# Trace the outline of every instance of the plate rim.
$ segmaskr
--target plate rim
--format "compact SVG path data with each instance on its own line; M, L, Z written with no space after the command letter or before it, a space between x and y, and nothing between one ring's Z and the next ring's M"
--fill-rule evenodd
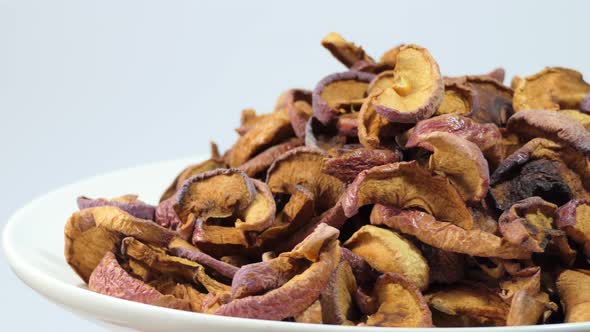
M298 323L219 316L160 307L116 298L90 291L51 276L27 260L26 256L18 252L18 247L13 241L23 215L35 210L39 204L71 188L80 186L85 183L143 169L158 168L164 167L168 164L187 164L206 159L203 154L188 158L181 158L148 163L119 169L77 180L39 195L13 212L7 220L2 232L2 251L11 269L22 282L37 293L50 301L87 318L95 318L118 325L124 325L132 316L137 318L144 317L148 313L155 316L161 315L172 316L180 323L193 324L202 324L202 327L231 329L236 328L255 331L263 329L296 332L307 331L334 332L343 331L374 332L377 327L364 327ZM379 328L380 331L393 331L397 332L408 331L418 332L449 331L481 332L496 331L532 332L537 331L573 332L575 331L590 330L590 321L579 323L569 323L507 327L432 328ZM68 271L73 274L73 270Z

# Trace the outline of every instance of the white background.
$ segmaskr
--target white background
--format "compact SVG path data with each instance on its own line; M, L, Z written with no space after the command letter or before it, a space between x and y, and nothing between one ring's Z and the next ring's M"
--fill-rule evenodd
M199 154L208 151L208 140L216 140L225 149L236 137L232 129L237 126L240 109L250 106L267 113L281 91L291 87L312 87L325 75L343 69L318 43L328 31L336 31L361 44L374 56L401 42L412 42L428 47L445 74L484 73L502 64L510 75L532 74L547 65L571 66L590 76L590 2L574 1L323 1L127 1L0 0L0 227L14 210L34 197L53 188L91 175L138 164ZM4 260L0 258L0 330L68 330L92 331L101 329L49 303L29 290L12 275Z

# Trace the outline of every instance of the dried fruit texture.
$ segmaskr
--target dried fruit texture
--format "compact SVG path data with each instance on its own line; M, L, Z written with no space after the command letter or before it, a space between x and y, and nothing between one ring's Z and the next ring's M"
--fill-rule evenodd
M158 279L149 283L149 285L155 288L160 292L165 295L171 295L180 300L181 301L186 301L188 304L190 310L194 312L203 312L203 304L208 295L208 294L201 293L195 289L189 284L185 284L177 283L171 279Z
M529 197L512 205L510 209L505 211L501 216L499 220L499 228L500 232L507 241L515 245L519 245L524 247L531 252L544 252L545 248L548 244L552 237L558 237L564 234L554 227L554 222L557 206L551 203L545 201L539 197Z
M576 121L583 126L586 130L590 130L590 115L586 113L576 110L563 110L559 112L561 113L560 114L567 116Z
M87 209L82 211L75 213L69 218L65 226L65 247L64 252L66 260L75 272L87 283L92 272L107 252L115 251L121 239L121 235L117 232L103 228L97 227L92 215Z
M272 112L264 119L257 122L245 134L241 136L228 153L226 157L227 164L231 167L236 167L240 166L257 154L272 146L293 136L293 129L289 118L286 112Z
M333 121L339 116L343 114L350 113L354 106L359 106L364 101L369 84L375 75L368 73L357 71L346 71L348 72L337 73L327 76L318 83L312 94L312 101L314 116L322 123L326 125Z
M176 204L176 197L173 195L160 203L156 209L155 218L155 222L163 227L170 229L176 232L178 236L184 239L189 239L193 232L194 226L192 219L184 223L180 219L174 209L174 205Z
M255 231L259 232L264 230L273 224L276 212L276 207L273 195L268 187L265 183L258 180L251 180L254 185L256 191L256 195L254 199L248 207L244 211L237 220L235 224L236 228L243 231Z
M421 244L420 248L423 255L427 260L430 272L429 277L430 283L447 284L451 284L462 280L465 276L465 256L457 253L446 251L425 244Z
M565 322L585 322L590 321L590 275L582 271L570 270L564 270L558 277L556 283L562 305L565 312Z
M315 207L321 212L327 210L335 205L343 192L344 188L343 183L335 177L322 173L323 166L327 155L323 152L316 149L302 148L296 148L284 154L276 160L274 164L269 168L267 176L267 183L270 189L274 193L295 193L295 187L299 185L308 190L312 193L315 199Z
M225 168L226 164L216 158L212 158L201 163L189 166L182 171L174 180L162 195L159 202L162 202L174 196L174 195L180 188L186 180L198 174L214 170L220 168Z
M501 282L502 293L500 295L506 303L510 304L510 309L507 318L506 325L510 326L527 325L534 325L543 317L548 317L552 312L557 310L556 304L550 301L547 293L541 291L541 271L537 266L531 269L532 274L523 276L514 276L512 279Z
M525 139L531 139L537 137L542 137L569 146L586 156L590 156L590 135L581 124L570 118L557 112L541 110L523 110L511 117L507 125L507 129Z
M319 324L408 327L465 327L495 325L516 326L590 320L587 289L590 258L590 88L577 71L550 67L533 76L512 78L510 87L504 85L506 71L500 67L486 74L445 77L427 49L411 44L396 44L375 61L362 48L331 32L321 42L348 70L323 77L313 90L294 88L283 92L268 115L249 109L242 110L235 143L221 155L213 142L209 159L182 170L164 192L157 207L130 194L113 199L78 197L79 210L69 218L64 228L66 261L81 278L103 293L142 302L210 314ZM429 292L430 309L421 291Z
M491 192L498 208L505 210L517 201L534 196L539 196L543 199L558 205L564 204L573 198L585 199L589 198L586 188L590 188L590 170L586 157L566 144L559 144L553 141L542 138L535 138L527 143L504 160L493 173L491 177ZM517 114L521 114L528 111L522 111Z
M128 237L122 240L121 252L124 256L132 258L142 263L150 269L167 276L174 277L189 282L200 284L210 293L218 295L228 295L230 292L230 286L222 283L214 279L207 274L203 266L191 260L180 257L169 255L165 249L148 245L131 237Z
M297 139L293 138L283 143L273 146L267 149L238 167L241 170L250 177L254 177L265 173L272 164L278 157L286 152L295 148L303 145L303 141L301 139Z
M430 270L426 260L418 248L408 240L397 233L390 230L370 225L365 225L356 232L351 237L344 245L354 253L360 256L372 267L378 271L384 273L390 272L400 274L414 284L419 289L423 290L428 287Z
M313 304L327 284L330 276L340 260L340 249L337 242L338 230L328 226L320 226L305 240L291 252L281 254L277 259L288 257L296 259L301 259L312 254L316 254L316 261L310 261L309 267L289 280L278 288L269 291L262 295L256 295L235 299L219 308L215 313L219 315L272 320L281 320L298 314ZM319 252L306 252L309 247L314 248L319 247L318 240L322 243ZM275 305L278 303L289 303L289 305Z
M465 316L487 326L504 326L509 310L509 306L496 294L491 290L479 285L465 284L457 284L436 292L426 295L426 299L430 307L435 310L439 311L448 315L461 316Z
M585 200L575 199L560 207L557 212L557 226L566 232L567 236L582 247L586 257L590 257L590 203Z
M133 277L126 272L120 265L112 252L107 252L90 277L88 283L91 290L102 294L137 302L176 309L189 310L188 302L182 301L171 295L164 295L156 289L140 280Z
M374 102L375 96L371 95L365 99L358 115L358 137L361 144L367 148L371 149L379 149L387 146L392 145L397 130L396 125L392 123L376 112Z
M406 45L401 47L396 57L396 64L394 70L393 84L376 94L375 101L375 110L381 115L391 122L414 123L432 116L441 104L444 96L444 86L438 65L427 50L419 46L413 45Z
M403 44L394 47L390 49L383 53L379 61L379 63L384 64L392 68L394 68L396 64L397 58L397 56L402 46L404 46Z
M78 197L77 203L80 210L100 206L114 206L119 208L135 217L142 219L154 220L155 216L155 207L139 200L137 195L125 195L123 196L114 198L109 200L103 198L93 199L83 196Z
M395 327L432 327L432 316L425 299L417 288L410 282L403 277L393 273L386 273L379 277L375 285L373 292L377 298L379 306L377 312L367 317L366 324L370 326Z
M392 205L401 208L421 208L435 216L438 220L452 223L466 229L471 229L473 220L465 204L457 190L452 186L447 178L434 175L419 166L416 162L401 162L379 166L362 172L348 188L343 198L342 205L346 216L353 216L361 206L376 203Z
M236 169L219 169L213 171L202 173L192 177L185 182L177 194L176 201L174 208L178 216L182 222L188 222L191 218L200 218L204 219L213 218L226 218L237 214L244 211L254 200L257 195L256 190L252 182L243 172Z
M588 93L583 99L581 103L580 104L580 111L588 114L589 112L590 114L590 93Z
M433 132L433 133L422 135L415 141L416 145L414 146L406 144L406 147L419 147L427 150L433 152L428 163L429 169L438 174L446 176L459 192L464 200L474 202L481 201L487 194L489 183L489 171L488 164L481 151L476 145L463 138L449 133L441 132Z
M115 251L123 235L136 237L144 241L158 245L167 245L173 238L175 233L158 225L151 220L139 219L114 206L99 206L101 207L88 208L75 213L69 218L64 228L65 240L65 256L68 263L84 281L88 281L89 276L106 252Z
M200 251L196 248L190 248L176 247L170 249L170 254L176 256L193 261L197 263L205 266L213 270L222 276L232 279L238 270L238 268L232 265L226 263L222 261L216 259Z
M316 300L314 303L302 312L295 316L294 318L296 322L314 324L323 324L322 317L322 306L320 300Z
M435 116L446 114L465 115L472 113L473 109L477 107L477 101L474 92L468 87L454 83L445 83L444 96L440 106L436 111Z
M338 132L338 127L332 124L325 126L315 117L311 117L306 126L305 145L306 147L323 151L330 155L342 148L348 143L348 137ZM343 115L340 119L344 117Z
M222 226L207 223L204 219L199 218L194 221L194 231L192 237L192 243L196 245L199 249L215 257L229 256L234 255L247 255L253 252L246 250L253 247L252 246L246 234L246 233L234 227Z
M314 196L310 191L300 186L296 186L295 191L290 197L288 201L277 215L272 225L259 235L257 239L261 245L267 248L271 248L276 247L279 243L284 241L286 236L288 236L309 222L315 215Z
M485 75L496 80L501 83L503 83L505 78L505 69L501 67L497 68L494 69L487 74Z
M343 154L326 160L323 166L323 172L339 179L343 182L348 183L352 182L360 172L369 169L373 167L400 161L402 159L401 152L382 149L375 149L359 148L343 153Z
M305 135L305 127L308 120L313 115L312 102L312 92L307 90L299 89L290 89L282 94L279 98L279 107L286 109L286 112L290 120L295 135L299 138L303 138Z
M521 246L512 245L496 235L477 229L467 230L447 222L438 221L430 214L414 210L400 210L396 208L376 204L371 214L371 223L377 225L384 225L405 234L413 236L422 242L442 250L466 254L472 256L505 258L506 259L529 259L532 253Z
M590 93L590 84L586 83L583 78L581 73L571 69L556 67L549 67L533 75L519 80L515 89L513 104L516 111L527 110L545 110L578 109L582 100L586 94Z
M432 133L439 132L449 133L469 141L477 145L492 166L498 164L504 157L505 151L501 144L502 140L502 134L496 125L488 123L479 123L469 118L451 114L434 117L417 123L415 127L410 130L404 135L400 137L400 144L407 146L414 146L425 137Z
M512 107L512 103L513 91L496 80L492 78L484 76L467 76L465 84L473 90L477 99L477 106L469 116L471 118L478 122L485 123L492 123L503 128L514 111Z
M470 89L475 98L475 104L471 113L465 115L478 122L485 123L493 123L500 127L504 127L508 119L514 112L512 105L513 90L507 86L503 85L501 81L492 76L493 72L485 75L469 75L458 77L445 77L445 84L456 84L466 89Z
M335 32L331 32L323 38L321 42L322 46L329 50L332 55L348 68L352 67L356 62L363 61L367 63L374 63L374 60L369 56L365 52L360 46L356 46L354 43L346 41L341 35Z
M357 318L358 314L355 309L353 298L357 288L356 281L350 266L346 261L341 261L332 273L326 288L322 292L320 297L321 309L321 321L327 324L342 325L355 325L354 322Z

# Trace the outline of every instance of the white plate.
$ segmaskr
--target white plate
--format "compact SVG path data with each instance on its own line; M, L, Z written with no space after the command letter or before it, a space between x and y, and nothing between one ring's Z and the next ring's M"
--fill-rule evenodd
M152 164L118 171L101 176L94 177L53 191L33 201L14 214L7 223L3 235L4 252L12 268L19 278L38 293L70 311L118 330L163 331L171 332L180 331L250 332L267 331L285 332L342 331L369 332L377 329L368 327L348 327L268 321L223 317L175 310L122 300L95 293L87 289L83 283L66 263L63 254L63 227L69 215L76 210L75 198L80 195L87 195L93 197L110 197L128 193L136 193L147 202L156 202L161 192L181 169L198 158L187 160L181 160ZM569 324L504 328L467 328L460 330L465 332L504 331L590 331L590 323ZM431 329L384 329L378 330L389 331L410 331L414 332L435 331ZM458 329L437 329L437 331L450 331Z

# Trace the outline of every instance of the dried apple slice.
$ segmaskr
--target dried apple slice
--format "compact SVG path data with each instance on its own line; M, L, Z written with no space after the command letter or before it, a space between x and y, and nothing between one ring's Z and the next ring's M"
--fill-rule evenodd
M498 67L486 74L485 76L487 76L496 80L501 83L504 81L505 77L505 69L501 67Z
M392 205L402 208L419 207L434 215L437 219L455 224L466 229L471 229L473 220L466 206L457 190L450 184L449 180L443 177L434 175L419 166L416 162L401 162L380 166L361 172L347 190L343 197L342 204L345 214L349 217L355 214L360 206L378 203Z
M504 127L511 116L514 112L512 106L513 90L495 79L484 75L478 76L466 76L464 84L473 90L477 99L477 106L468 116L478 122L485 123L493 123L500 127Z
M278 288L268 291L262 295L248 296L243 298L235 299L221 307L214 313L218 315L271 320L280 320L297 315L314 303L328 283L330 275L340 261L340 249L336 239L339 232L332 227L327 226L318 228L308 237L323 240L316 260L310 264L308 268L296 275ZM306 257L309 253L302 252L302 247L298 246L291 252L281 254L277 259L288 257L299 259ZM318 247L317 243L305 243L313 247ZM278 303L289 303L289 305L275 305Z
M174 205L176 204L176 199L175 194L160 203L156 209L155 216L155 222L161 226L172 230L176 232L178 236L184 239L189 239L192 234L194 228L193 219L188 220L184 222L180 219L174 209Z
M403 277L393 273L386 273L379 277L375 285L373 292L378 299L379 307L376 313L368 316L366 325L372 326L393 327L432 327L432 314L424 298L418 289L410 282Z
M438 221L430 214L414 210L404 210L377 204L373 209L370 219L372 224L379 225L384 225L401 232L415 237L422 242L442 250L466 254L471 256L490 257L495 257L507 259L529 259L532 253L519 246L512 245L496 235L477 229L467 230L447 222Z
M266 115L267 117L263 120L258 122L243 135L242 135L232 147L225 158L227 163L231 167L237 167L243 164L257 154L272 146L293 136L293 129L289 118L286 112L281 112L277 111Z
M215 257L234 255L246 255L253 253L247 249L256 249L253 245L245 232L232 226L223 226L212 224L203 219L199 218L194 221L194 231L192 237L192 243L196 245L199 249Z
M375 149L359 148L360 149L355 149L338 156L326 160L323 166L323 172L339 179L343 182L348 183L352 182L360 172L369 169L373 167L400 161L402 159L401 152L398 150Z
M576 110L571 110L567 109L569 110L561 110L559 113L568 117L574 120L583 126L586 130L590 130L590 114L586 113Z
M146 203L138 199L138 195L125 195L108 200L103 198L93 199L83 196L78 197L77 204L80 210L100 206L114 206L119 208L133 216L142 219L155 220L155 212L156 208L152 205Z
M547 245L552 237L564 236L562 232L554 228L554 222L557 206L551 203L545 201L539 197L529 197L512 205L509 210L504 211L499 220L499 228L500 232L507 241L515 245L519 245L524 247L531 252L544 252Z
M316 149L324 151L330 155L345 146L349 140L349 137L338 132L338 128L333 124L325 126L315 117L311 117L306 125L305 146L312 149Z
M308 120L313 115L312 102L312 92L307 90L299 89L290 89L283 93L279 98L278 107L285 109L291 123L291 125L295 134L298 138L303 138L305 135L305 127Z
M445 83L443 100L436 111L435 116L446 114L465 115L471 114L476 107L477 109L477 100L474 92L469 87L452 82Z
M322 317L322 306L320 300L316 300L315 302L302 312L298 314L294 317L295 322L313 324L323 324Z
M246 162L240 166L238 168L248 175L250 177L260 176L260 174L264 174L276 159L277 158L284 153L295 148L303 145L303 141L300 139L294 138L285 142L271 147L260 153Z
M375 98L375 109L378 113L391 122L414 123L432 116L441 104L444 96L444 86L438 65L426 49L416 45L404 45L397 54L393 77L393 84L378 93Z
M369 83L374 79L375 75L368 73L356 71L348 71L330 75L321 80L315 88L312 94L312 102L314 115L322 124L327 125L333 121L340 115L348 113L350 111L340 106L350 105L355 103L360 105L365 97Z
M256 195L254 199L235 222L235 227L240 230L245 231L253 231L260 232L266 229L273 224L274 218L275 218L276 208L274 197L266 183L258 180L252 179L252 182L256 190Z
M373 285L380 273L371 267L361 256L357 255L350 250L344 247L341 248L342 259L348 263L351 268L353 274L356 282L359 287L368 287L371 285Z
M433 152L429 160L429 169L438 174L445 175L458 190L464 200L474 202L481 201L487 194L489 183L489 173L488 164L481 151L475 144L455 135L443 132L435 132L425 135L421 135L415 142L415 146L406 144L406 148L419 147L427 150Z
M401 275L410 281L418 288L422 290L427 289L429 282L429 267L426 260L418 248L409 241L395 232L385 229L370 225L365 225L352 235L344 245L354 253L360 256L375 269L383 273L392 272Z
M506 318L510 307L496 294L489 289L483 286L470 284L456 284L439 291L426 295L426 299L431 308L446 314L456 316L465 316L483 325L500 326L506 325Z
M539 267L534 267L530 269L530 275L518 276L513 276L512 279L503 281L499 284L503 291L500 295L506 303L510 304L510 309L507 318L506 325L510 326L529 325L537 324L542 316L548 317L552 311L557 311L557 305L549 300L548 294L541 291L541 272Z
M183 247L173 247L168 250L172 256L176 256L193 261L197 263L205 266L213 270L223 276L231 279L235 275L239 268L212 257L207 254L200 251L196 247L191 248Z
M215 156L210 159L200 163L193 165L189 166L182 171L174 180L165 191L162 195L160 199L160 203L174 196L174 195L180 188L185 181L193 176L197 174L206 172L214 170L220 168L224 168L227 166L220 159L216 152L216 146L214 146L214 150L213 155Z
M165 275L172 276L191 282L199 283L210 293L221 295L225 294L230 295L231 287L220 282L207 275L203 266L191 260L180 257L169 255L165 249L148 245L143 243L132 237L128 237L122 240L121 253L126 256L141 262L149 268Z
M358 115L358 137L361 144L369 149L381 149L384 147L394 145L394 138L397 133L402 131L403 126L392 123L376 112L374 103L375 97L374 95L369 95L365 100Z
M582 247L586 257L590 257L590 203L585 200L575 199L560 207L557 212L557 223L558 227L566 232L567 236Z
M358 317L353 302L353 295L356 291L357 287L356 281L350 266L346 261L341 261L332 273L326 288L322 292L320 297L322 318L322 322L326 324L341 325L355 325L354 322Z
M498 147L502 140L502 134L496 125L487 123L480 123L468 118L456 115L449 114L439 116L419 122L416 126L400 137L400 144L403 145L415 146L422 137L434 132L447 132L467 140L477 145L484 154L488 160L497 162L505 156L502 150L498 151Z
M545 200L558 205L564 204L573 198L586 199L590 198L586 188L590 188L590 171L586 156L565 144L559 144L553 141L542 138L535 138L527 143L504 160L493 173L490 179L491 185L491 193L497 207L503 210L507 209L516 202L525 198L533 196L539 196ZM521 111L516 116L528 111Z
M534 325L538 323L541 318L549 317L553 311L557 311L557 305L550 301L548 294L544 292L540 292L534 295L532 295L525 291L518 291L515 295L510 304L510 310L507 317L506 324L508 326L513 326Z
M64 253L66 260L72 269L86 282L95 268L107 252L117 251L116 250L122 237L120 233L97 226L91 214L86 210L83 211L74 213L68 220L65 226L65 244Z
M525 139L531 139L537 137L541 137L570 146L586 156L590 156L590 133L586 131L584 127L576 121L568 117L557 112L542 110L523 110L512 116L508 122L507 129Z
M571 109L578 109L582 100L586 94L590 93L590 84L585 82L581 73L571 69L556 67L548 67L531 76L521 79L518 83L515 89L513 104L516 111L527 110L548 110Z
M401 48L405 45L401 44L394 47L393 47L382 54L379 61L380 64L384 64L392 68L395 68L397 57Z
M323 152L316 149L302 148L296 148L278 157L268 171L267 178L267 183L270 189L274 193L294 193L297 185L304 187L311 192L316 200L316 208L322 212L334 206L339 199L344 190L344 186L342 182L336 178L321 172L327 155Z
M89 287L92 291L106 295L132 301L164 307L185 310L189 310L189 306L187 302L178 299L171 295L164 295L155 288L128 274L121 266L112 252L106 252L104 256L92 273L88 282Z
M284 241L286 236L291 234L304 225L315 215L314 198L312 193L308 190L300 186L296 186L295 191L290 197L288 201L283 208L277 215L273 224L257 237L257 241L266 248L271 248L276 247L279 243Z
M587 271L565 270L559 274L556 283L562 306L565 312L565 323L582 322L586 322L590 321L590 275Z
M149 285L155 288L160 292L165 295L171 295L180 300L181 301L186 301L188 304L190 310L194 312L203 312L203 303L208 295L198 291L189 284L184 284L178 283L173 280L169 278L164 279L158 279L150 282Z
M331 32L323 38L321 42L322 46L329 50L331 54L343 64L349 68L359 61L364 61L368 63L374 63L374 60L366 54L362 47L358 46L351 42L346 41L341 35L335 32Z
M184 222L190 219L191 215L197 218L207 219L210 218L226 218L244 211L253 201L256 196L256 190L251 180L241 171L237 169L219 169L212 171L198 174L185 181L178 193L174 208L179 218Z

